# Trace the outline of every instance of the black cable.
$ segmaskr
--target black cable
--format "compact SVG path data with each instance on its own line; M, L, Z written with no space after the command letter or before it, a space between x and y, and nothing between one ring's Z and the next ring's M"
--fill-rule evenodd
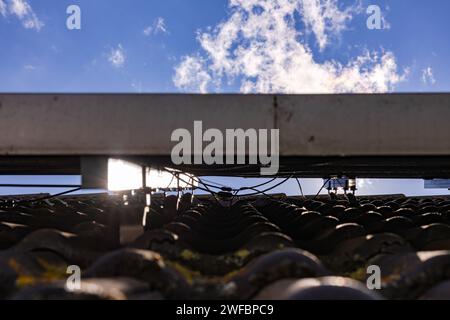
M202 178L203 183L201 184L205 186L206 187L207 186L210 188L212 188L223 191L229 191L233 192L238 191L243 191L247 189L258 188L265 185L269 184L279 178L277 177L276 177L272 179L263 183L249 187L242 187L238 189L230 188L229 186L216 182L206 179ZM187 175L189 173L180 171L180 173ZM193 177L193 179L198 179L197 177ZM208 182L210 183L204 183L206 182L204 181Z
M232 197L231 201L235 201L233 200L238 196L239 192L239 190L238 190L236 191L235 191Z
M285 183L294 176L292 174L291 176L284 179L284 180L277 184L273 186L262 191L258 191L254 193L248 194L243 195L245 196L253 196L268 192L280 186ZM197 187L192 184L189 183L180 178L181 181L198 189L213 194L218 195L218 193L213 191L212 191L208 188L210 185L203 183L200 178L196 177L193 178L197 179L206 189L197 186ZM248 190L254 190L257 188L253 187L241 187L243 188L235 189L231 189L232 192ZM271 180L256 186L256 187L266 185L278 179L277 177L272 179ZM166 168L165 170L172 174L173 175L174 173L170 170ZM182 172L181 173L186 175L188 173Z
M218 194L215 192L210 190L207 184L206 184L199 178L195 178L199 181L197 182L201 184L207 189L205 190L213 195ZM193 184L189 184L193 187L195 186Z
M200 178L197 178L199 183L203 185L206 188L202 188L194 185L188 182L187 182L178 176L177 179L178 179L183 182L187 185L189 185L193 188L197 189L210 193L218 204L221 205L222 205L217 198L218 193L209 189L208 186L201 181ZM166 171L170 173L174 176L177 174L179 174L181 172L175 173L167 169L163 169ZM183 173L182 171L181 173Z
M225 187L227 188L229 187L224 186L223 187L211 185L211 184L206 183L198 177L192 176L191 179L196 181L201 184L204 188L199 187L182 179L178 177L179 180L192 187L209 193L218 195L218 193L209 189L210 188L214 188L220 190L224 190ZM170 170L166 168L164 170L170 173L174 178L176 174L180 174L189 175L188 173L180 171L176 173L175 173Z
M284 179L284 180L277 184L273 186L262 191L255 189L257 188L249 187L245 187L238 189L231 189L232 192L236 192L236 196L240 191L248 190L252 190L256 191L256 192L249 194L242 195L247 197L250 196L254 196L262 194L268 196L266 193L282 185L287 182L287 181L293 177L293 175L291 175L291 176ZM197 177L192 177L196 179L197 179L199 183L203 185L206 188L202 188L194 185L178 177L179 180L183 182L187 185L189 185L197 189L210 193L219 204L221 204L220 203L217 198L218 193L209 189L209 185L204 183L201 179ZM276 180L278 178L274 178L269 181L261 184L258 186L265 185ZM172 171L166 168L164 170L172 174L172 175L176 175ZM184 172L176 172L178 173L187 174Z
M224 188L228 188L227 189L230 187L216 183L217 184L220 186L215 185L207 184L209 183L202 182L202 184L203 186L220 190L224 190ZM193 180L198 179L200 179L197 177L192 177ZM189 173L183 172L180 173L187 175ZM203 181L209 181L204 179L203 179ZM213 183L215 183L214 181Z
M263 183L254 186L248 187L242 187L238 189L235 189L225 185L215 182L209 181L205 179L203 179L203 181L207 181L211 183L214 183L220 186L216 186L209 184L203 183L203 185L213 188L218 189L224 191L232 191L230 192L243 191L249 189L259 188L260 187L268 184L276 180L278 178L276 177L272 179Z
M266 193L282 185L288 181L288 180L292 178L292 176L288 177L279 183L273 186L262 191L260 191L253 193L249 194L245 194L245 196L253 196L261 194ZM243 190L247 189L254 190L257 188L251 188L245 187L247 188L243 188Z
M202 180L199 178L197 178L199 182L200 183L205 186L205 187L215 200L219 205L223 207L223 206L217 198L218 193L211 191L206 184L204 184ZM194 187L193 185L190 186Z
M236 190L240 191L243 191L247 189L256 189L260 187L268 184L276 180L278 178L276 177L270 180L255 186L249 187L243 187L239 189Z
M190 183L183 180L183 179L179 178L180 180L186 184L209 193L213 196L213 197L218 203L218 204L222 206L222 205L217 198L218 193L211 190L210 190L206 184L204 184L200 178L196 177L199 183L203 185L206 189L197 186L197 187ZM257 191L255 193L243 195L244 196L253 196L261 194L263 194L267 196L266 192L270 191L279 186L283 184L288 180L291 178L289 177L274 186L263 191L260 191L255 188L247 187L244 188ZM232 199L241 191L243 191L239 189L238 189L233 190L235 194ZM173 175L175 175L176 174L171 171L167 169L164 169ZM262 185L267 184L266 182ZM272 181L276 179L275 177Z
M217 192L213 191L212 191L201 181L197 181L201 184L206 188L198 187L200 186L195 186L194 184L187 182L183 179L179 177L178 178L178 179L187 185L191 186L195 188L203 191L206 192L213 194L217 194ZM175 173L168 169L164 169L164 171L166 171L173 175L174 176L176 176L177 173L180 173L185 174L182 172L177 172ZM197 178L198 180L200 179L198 178Z
M302 187L300 181L296 176L295 179L296 180L300 190L301 194L301 195L304 199L304 195Z
M78 191L82 189L81 187L77 187L79 188L72 189L68 191L63 192L56 194L40 198L28 200L18 201L20 202L14 202L14 205L20 205L26 203L31 203L43 201L55 198L61 196L65 195Z
M249 197L259 195L265 195L265 196L270 198L274 201L276 201L281 202L266 193L270 191L285 183L292 177L289 177L277 184L265 190L261 191L253 187L245 187L238 189L232 189L233 193L231 201L232 201L237 197L240 191L248 190L252 190L255 191L254 193L242 195L242 197ZM269 181L261 184L258 186L262 186L272 182L278 178L274 178ZM215 197L214 193L213 196Z
M230 192L238 192L248 190L253 190L263 186L271 183L277 179L279 177L275 177L271 179L270 180L260 184L249 187L242 187L238 189L231 188L225 185L205 179L203 179L201 183L207 190L200 188L196 187L200 190L207 192L213 192L208 188L213 188L218 190ZM284 183L288 180L294 176L292 174L291 176L278 185L276 185L273 187L266 190L265 192L269 191ZM189 173L181 171L179 171L180 173L185 175L189 175ZM200 178L196 177L192 177L193 180L197 179L197 183ZM246 196L250 195L250 196L259 194L261 193L256 193L252 194L244 195ZM186 183L186 182L181 179L180 180L193 187L195 187L194 185ZM204 182L205 181L216 184L216 185L209 184ZM166 168L164 169L173 175L173 172L171 172Z
M0 188L8 187L9 188L76 188L81 186L79 185L67 185L49 184L0 184Z
M326 185L327 183L331 181L331 178L327 179L329 180L326 180L322 187L320 189L316 196L312 199L315 200L316 200L318 196L319 196L323 189Z
M224 187L229 187L226 185L222 184L218 182L216 182L203 178L201 179L204 181L205 183L205 181L211 184L216 184L217 186Z
M172 179L170 181L168 185L165 189L162 189L165 194L165 190L168 190L170 187L175 177L176 176L172 175Z

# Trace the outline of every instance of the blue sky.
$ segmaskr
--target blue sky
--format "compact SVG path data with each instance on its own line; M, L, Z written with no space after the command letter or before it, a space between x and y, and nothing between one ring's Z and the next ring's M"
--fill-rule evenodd
M10 13L5 17L0 14L0 37L2 44L0 55L0 91L5 92L136 92L180 92L173 82L174 71L185 56L203 53L196 38L197 31L204 32L228 19L230 11L227 0L169 0L165 1L143 0L124 1L120 0L85 0L79 1L27 0L33 11L44 26L38 30L25 28L18 17ZM450 3L445 0L417 1L393 1L363 0L361 6L364 10L369 4L378 4L390 26L387 30L369 30L366 26L367 15L363 12L354 15L344 31L323 52L319 51L312 35L305 37L317 61L334 60L345 62L358 54L364 48L371 50L389 50L395 55L399 72L409 68L408 78L395 86L394 91L447 91L450 85L447 59L450 55L450 44L447 33L450 28L450 21L446 16L450 9ZM66 8L72 4L80 5L82 15L82 30L68 30L66 26ZM113 67L107 59L113 49L117 49L121 45L126 59L122 67ZM160 18L163 19L166 32L159 31L146 35L142 32ZM434 84L422 82L422 72L430 67L436 80ZM239 91L239 85L230 85L217 91ZM354 1L338 1L341 7ZM8 0L3 0L8 6Z
M133 0L131 6L129 1L106 0L68 1L41 0L28 2L44 25L40 31L24 28L20 20L11 15L0 20L0 37L3 41L0 57L0 90L4 92L51 92L134 92L139 90L132 85L140 83L144 92L172 92L176 90L172 82L173 68L180 57L196 49L195 34L198 29L215 23L225 16L226 10L226 1L196 0L192 1L149 1ZM82 29L70 31L66 28L66 8L71 4L79 5L81 9ZM126 61L122 67L114 67L108 60L111 50L117 49L120 44L123 48ZM143 31L162 16L168 32L156 32L147 37Z
M135 0L131 1L115 0L0 0L0 92L260 92L348 92L353 90L367 92L448 92L450 87L450 44L448 40L450 2L446 0L417 1L381 0L342 1L326 0L276 0L270 1L242 0ZM383 18L383 29L370 31L366 25L367 15L366 10L369 5L379 5ZM383 184L385 190L403 189L412 194L424 193L421 181L406 182L390 181ZM66 7L77 4L81 10L81 30L68 30ZM269 20L278 14L290 16L290 24ZM362 189L369 193L378 193L377 182ZM312 193L321 186L318 181L307 183ZM274 40L269 26L275 30L285 30ZM295 183L285 187L282 191L293 190ZM18 178L4 177L1 181L6 182ZM61 178L64 182L78 179ZM245 6L250 3L255 5L250 9ZM276 10L273 4L279 4ZM12 190L19 193L24 190Z

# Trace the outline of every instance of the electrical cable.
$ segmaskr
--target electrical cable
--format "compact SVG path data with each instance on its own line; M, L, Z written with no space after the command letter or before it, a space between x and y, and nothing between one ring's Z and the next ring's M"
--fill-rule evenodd
M175 177L176 176L172 175L172 179L171 180L166 188L167 189L169 189Z
M232 200L238 196L239 192L246 190L252 190L256 192L247 194L241 196L254 196L262 194L269 197L271 196L266 193L284 184L290 179L292 179L294 175L291 175L275 185L262 191L257 189L257 187L263 186L268 184L274 181L279 178L276 177L270 180L255 186L256 187L243 187L238 189L226 188L229 190L224 190L224 188L219 188L213 185L212 187L219 189L223 191L227 191L234 192L234 195L232 196ZM211 194L217 202L221 205L217 198L220 193L213 191L208 187L212 186L203 182L201 178L196 177L192 177L192 180L196 179L198 183L202 185L204 188L194 185L178 177L179 180L192 187L203 191ZM187 175L187 172L178 171L176 174L167 168L163 169L170 173L174 176L181 173Z
M67 191L52 195L40 198L28 200L23 200L18 202L14 202L14 205L20 205L26 203L31 203L43 201L48 200L61 196L65 195L78 191L82 189L81 187L77 187L79 188L72 189Z
M199 183L203 185L206 188L199 187L192 184L186 181L178 176L177 179L181 181L187 185L189 185L194 188L197 189L210 193L220 206L221 204L217 198L218 193L209 189L209 187L200 180L202 179L197 178ZM164 170L168 172L174 176L180 173L180 172L175 173L170 170L166 168Z
M250 187L243 187L239 189L236 190L242 191L248 189L256 189L260 187L268 184L276 180L277 179L279 178L276 177L272 179L263 183L261 183L261 184Z
M211 192L210 188L228 192L232 192L249 190L253 190L265 185L269 184L279 178L275 177L263 183L249 187L242 187L238 189L235 189L225 185L210 180L204 179L203 178L201 183L207 190L199 188L197 189L207 192ZM189 173L181 171L179 171L181 174L188 175ZM197 179L197 183L200 178L196 177L192 177L193 180ZM282 184L286 182L289 179L293 177L293 175L286 180L281 183ZM170 172L172 174L174 173L169 171L166 167L165 170ZM248 194L251 195L256 195L260 193L255 193L253 194ZM194 185L190 184L192 187L196 187ZM273 189L272 188L266 190L268 190L269 191ZM181 179L180 180L182 181L186 183L186 182ZM204 183L206 182L204 181L208 182L210 183ZM278 185L274 186L277 187Z
M301 196L304 198L305 197L303 191L300 180L296 177L295 176L295 180L296 180L300 190L301 194Z
M275 177L270 180L260 184L249 187L242 187L238 189L235 189L223 184L206 179L202 178L203 183L202 184L203 186L207 186L210 188L212 188L223 191L233 191L231 192L238 191L243 191L247 189L258 188L265 185L269 184L279 178ZM190 173L180 171L180 173L187 175ZM197 177L193 177L193 179L198 179ZM204 182L209 182L207 183Z
M206 183L203 181L208 181L204 179L202 179L202 185L206 187L207 185L210 188L212 188L224 191L224 187L225 188L229 189L229 187L227 186L216 183L216 184L220 185L219 186ZM192 177L193 180L197 179L198 180L200 178L196 177ZM188 175L188 173L184 172L180 172L183 174ZM214 183L213 181L212 183Z
M246 187L238 189L234 189L235 195L232 199L234 199L240 191L247 190L251 190L255 191L254 193L242 195L247 197L250 196L254 196L262 194L268 197L270 197L271 196L266 193L280 186L285 183L294 176L290 176L273 186L264 190L258 190L255 188L250 187ZM191 185L191 186L203 191L210 193L219 204L219 205L223 205L217 200L218 193L213 191L209 189L207 185L203 183L201 179L197 177L198 182L204 186L206 188L199 187L187 182L180 178L179 179L187 185ZM172 171L166 168L165 170L167 171L173 175L176 175ZM277 178L273 178L270 182L274 181ZM261 185L264 185L268 183L265 183ZM273 196L272 199L274 200Z
M294 176L292 175L283 180L279 183L273 186L262 191L257 190L257 192L248 194L245 194L245 196L253 196L268 192L280 186L285 183ZM279 178L274 178L270 180L255 187L243 187L238 189L232 189L230 188L232 192L235 191L254 190L257 188L256 187L266 185L274 181ZM207 188L211 186L202 182L204 181L197 177L193 177L196 179L207 189L196 187L197 189L217 195L219 193L209 190L211 189ZM180 178L180 180L188 185L195 187L195 186L187 182ZM172 174L174 174L172 171L166 168L165 170ZM180 173L186 174L188 174L184 172ZM222 187L221 190L223 190Z
M329 180L326 180L322 187L320 189L316 196L312 199L315 200L316 200L318 196L319 196L323 189L326 185L328 183L331 181L331 178L327 179Z
M9 188L75 188L82 187L79 185L67 185L49 184L0 184L0 188L8 187Z
M205 187L208 191L209 192L210 192L212 196L219 205L219 206L223 206L217 198L218 193L216 193L210 190L206 184L204 184L200 178L197 178L201 184L205 186ZM190 186L194 187L193 185Z
M205 182L207 182L211 184L216 184L217 186L224 187L229 187L226 185L222 184L218 182L216 182L203 178L201 179Z
M292 176L286 178L285 179L273 186L262 191L258 191L254 193L249 194L245 194L245 196L253 196L266 193L282 185L288 181L288 180L292 178ZM256 190L256 188L249 187L245 187L245 188L238 189L241 191L249 189L252 190Z
M207 185L206 185L201 181L197 177L198 182L204 186L205 188L197 186L193 185L195 184L190 183L179 177L178 178L178 179L187 185L191 186L197 189L213 194L217 194L217 192L213 191L210 190ZM182 172L178 172L174 173L174 172L166 168L165 167L164 171L168 172L174 176L175 176L180 173L185 174Z

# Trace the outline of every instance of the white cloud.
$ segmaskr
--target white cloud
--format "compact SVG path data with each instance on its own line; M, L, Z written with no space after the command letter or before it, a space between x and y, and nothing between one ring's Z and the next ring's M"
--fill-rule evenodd
M7 8L5 2L2 0L0 0L0 14L4 17L6 17L7 13Z
M384 15L383 15L381 19L382 19L382 28L385 30L389 30L391 29L391 25L386 19Z
M385 30L389 30L391 29L391 25L390 22L389 22L384 14L382 14L382 28ZM390 6L386 6L385 8L385 12L389 12L390 10Z
M180 64L176 66L173 80L175 85L182 90L205 92L220 88L225 84L236 82L240 85L240 91L246 93L305 93L384 92L391 91L396 84L404 79L405 74L399 74L395 56L392 52L370 52L366 51L344 63L331 60L320 62L316 61L314 52L305 40L304 33L296 29L297 17L301 17L306 29L314 33L318 46L322 50L329 46L331 37L339 36L355 12L359 12L358 6L353 6L339 9L335 0L229 0L230 14L226 21L198 35L201 51L196 54L184 57Z
M44 24L38 17L33 10L29 3L25 0L0 0L0 13L5 17L10 16L8 15L14 16L20 20L25 28L30 29L34 29L40 31Z
M123 66L126 60L126 55L124 50L121 44L119 44L117 48L112 48L108 56L108 60L113 66L118 68Z
M330 36L336 35L346 29L347 25L352 19L352 14L360 10L359 6L350 6L343 10L339 10L337 0L304 0L302 1L296 1L299 3L300 13L302 15L305 26L313 32L317 40L319 46L322 51L325 48L329 42Z
M131 84L131 86L136 92L141 93L143 92L143 87L142 82L138 81L133 81Z
M431 67L428 67L422 70L422 82L427 85L434 85L436 82L436 80L434 76L433 71Z
M150 26L146 27L143 31L143 34L146 36L150 36L152 34L153 28L152 26Z
M24 69L30 71L36 70L36 67L34 65L28 64L24 66Z
M146 36L155 35L162 33L164 34L168 34L168 30L166 26L164 18L160 17L158 17L153 23L152 25L148 26L143 30L143 34Z
M360 189L370 189L373 184L373 181L370 179L357 179L357 188Z
M207 87L211 80L211 77L205 69L204 61L198 57L194 57L188 56L184 58L182 63L178 66L177 71L176 77L174 78L175 86L184 88L189 91L198 91L202 93L207 93Z

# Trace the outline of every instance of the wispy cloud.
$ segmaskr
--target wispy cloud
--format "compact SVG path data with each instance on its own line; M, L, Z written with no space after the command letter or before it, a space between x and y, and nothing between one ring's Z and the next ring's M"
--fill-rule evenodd
M140 93L144 92L143 91L143 85L141 81L133 81L131 84L131 86L135 92Z
M304 0L299 2L299 7L300 13L303 17L303 21L307 29L311 30L314 34L321 50L323 50L329 43L331 36L340 34L344 30L347 28L347 24L352 20L354 12L360 12L360 7L356 5L354 6L350 6L341 11L338 7L338 4L336 0Z
M382 28L385 30L389 30L391 29L391 25L390 23L385 16L386 15L382 15L381 19L382 21Z
M43 26L44 28L44 23L40 20L33 10L29 3L25 0L0 0L0 13L3 17L14 16L20 20L23 26L28 29L34 29L40 31Z
M229 0L229 17L215 27L199 33L197 39L200 45L200 51L192 55L185 56L176 67L173 79L175 85L181 90L197 92L220 91L223 86L237 82L241 92L248 93L311 93L382 92L391 91L396 84L404 79L405 73L399 73L394 53L387 51L364 51L343 63L332 60L318 62L314 51L305 40L304 31L297 28L299 16L303 21L307 31L311 31L315 36L319 49L323 50L330 45L330 39L339 35L359 10L359 4L340 9L336 0Z
M210 74L207 71L206 64L204 60L199 57L188 56L184 58L182 63L178 66L176 71L176 75L174 79L175 85L180 88L184 88L190 91L198 91L205 94L208 90L208 86L212 79Z
M24 69L28 71L32 71L37 69L36 68L34 65L28 64L24 66Z
M5 2L2 0L0 0L0 14L4 17L6 17L7 13L7 8Z
M422 82L427 85L434 85L436 82L436 80L434 76L433 71L431 67L428 67L422 70Z
M113 66L119 68L123 66L125 64L126 58L125 50L123 48L121 44L118 44L117 48L112 48L109 54L108 55L108 60L111 64Z
M166 26L164 18L160 17L156 18L152 25L147 26L143 31L144 36L148 36L160 34L168 34L168 30Z

